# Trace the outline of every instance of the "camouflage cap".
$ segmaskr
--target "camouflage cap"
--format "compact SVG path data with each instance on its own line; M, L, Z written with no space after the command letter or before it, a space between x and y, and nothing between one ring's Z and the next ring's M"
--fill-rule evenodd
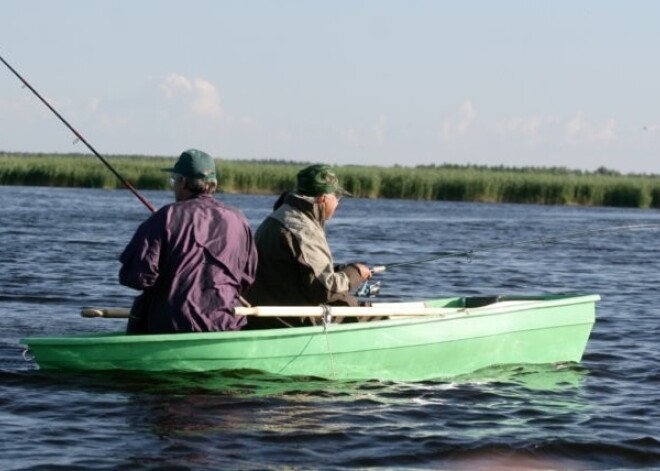
M309 196L319 196L325 194L335 193L341 195L346 195L350 196L350 194L340 186L336 174L330 166L321 164L316 164L302 169L297 175L297 192L302 195Z
M163 171L180 174L185 177L197 179L203 179L207 181L216 180L216 168L215 161L211 156L204 152L196 149L190 149L183 152L179 157L173 168L162 169Z

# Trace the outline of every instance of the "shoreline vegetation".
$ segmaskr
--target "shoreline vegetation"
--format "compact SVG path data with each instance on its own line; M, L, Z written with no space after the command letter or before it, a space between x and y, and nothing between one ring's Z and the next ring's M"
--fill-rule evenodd
M494 167L467 165L440 164L411 167L387 167L352 165L334 166L343 186L356 197L527 204L602 206L660 209L660 175L634 174L622 174L602 167L593 172L570 170L563 167ZM0 185L76 187L115 189L124 188L121 182L92 154L51 154L0 152ZM276 194L295 188L295 175L306 163L271 160L231 160L217 159L219 174L219 189L228 193L261 194ZM168 181L160 169L172 166L177 157L133 156L103 156L112 167L138 190L158 190L169 189Z

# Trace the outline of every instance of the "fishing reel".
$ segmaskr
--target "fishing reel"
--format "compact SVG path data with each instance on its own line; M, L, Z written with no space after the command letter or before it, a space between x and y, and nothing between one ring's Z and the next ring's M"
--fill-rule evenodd
M380 292L381 282L379 281L372 282L366 281L361 285L359 286L355 294L360 297L373 297L377 296Z

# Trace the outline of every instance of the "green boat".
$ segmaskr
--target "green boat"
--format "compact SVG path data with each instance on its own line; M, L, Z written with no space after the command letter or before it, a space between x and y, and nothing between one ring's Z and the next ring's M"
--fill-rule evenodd
M42 370L104 371L109 370L202 372L209 371L254 370L281 375L309 376L345 380L369 379L415 381L461 375L494 365L580 362L595 320L595 304L601 297L591 294L557 294L541 296L452 297L421 302L376 303L371 307L354 308L334 307L263 307L236 309L241 315L282 315L283 308L289 316L317 315L325 319L321 326L246 331L127 336L122 332L53 337L25 338L21 340ZM386 320L352 323L332 323L332 317L357 315L389 316Z

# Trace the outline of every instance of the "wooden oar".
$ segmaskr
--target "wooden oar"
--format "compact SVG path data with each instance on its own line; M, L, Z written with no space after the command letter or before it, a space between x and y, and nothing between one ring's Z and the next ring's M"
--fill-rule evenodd
M237 307L233 309L234 313L238 315L264 317L323 317L327 315L334 317L345 317L349 316L366 317L399 316L418 316L441 315L450 313L454 313L459 309L453 308L432 308L426 307L421 303L412 303L408 305L403 304L398 306L392 304L379 306L375 305L367 307L329 306L271 306Z
M383 303L383 305L376 305L368 307L355 307L339 306L335 307L323 306L271 306L237 307L233 309L235 315L262 317L322 317L329 314L334 317L345 317L349 316L368 317L401 316L419 316L442 315L455 312L461 309L453 308L432 308L426 307L421 303L409 303L396 306L396 303ZM101 317L106 318L128 318L131 309L121 308L82 308L81 316L89 318Z

